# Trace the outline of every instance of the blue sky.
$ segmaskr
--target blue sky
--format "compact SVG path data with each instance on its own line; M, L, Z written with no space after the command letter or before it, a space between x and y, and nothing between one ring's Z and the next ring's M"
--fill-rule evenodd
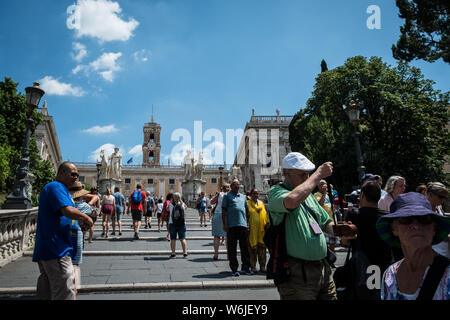
M179 163L183 156L170 153L187 141L174 140L171 135L181 128L190 133L194 145L194 121L201 121L203 135L210 128L222 133L224 141L207 141L203 136L202 147L224 147L226 130L244 129L254 107L256 115L274 115L277 108L284 115L293 115L304 106L311 94L322 58L326 60L329 69L342 65L347 58L358 55L382 57L391 66L396 63L391 54L391 47L398 39L399 27L403 24L394 1L356 0L337 1L263 0L117 0L80 0L76 1L52 0L0 1L0 78L9 77L18 82L20 92L37 80L46 92L49 113L53 116L64 160L94 162L101 148L111 153L114 146L119 146L125 162L133 156L133 164L141 164L142 126L151 119L153 104L155 121L162 125L162 157L165 165L170 157L172 163ZM420 67L426 78L434 80L436 90L449 91L448 65L440 61L431 64L416 60L413 65ZM380 10L381 29L369 29L366 22L374 12L365 12L370 5L376 5ZM229 164L234 160L234 152L223 152L223 159ZM211 156L205 158L210 163L218 159ZM79 13L79 19L73 19L74 12Z

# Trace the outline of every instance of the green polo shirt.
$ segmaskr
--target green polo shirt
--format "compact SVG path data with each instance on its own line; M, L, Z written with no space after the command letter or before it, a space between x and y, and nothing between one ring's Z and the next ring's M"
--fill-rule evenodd
M302 205L294 209L286 209L284 205L284 198L289 194L292 189L285 182L284 184L288 189L278 185L273 186L270 190L268 196L268 205L269 213L275 225L281 223L284 214L287 214L286 219L286 243L288 255L300 259L314 261L320 260L326 257L327 253L327 248L326 239L323 233L319 235L315 235L311 228L309 223L316 220L304 208ZM327 223L331 222L331 220L326 212L318 203L311 193L306 199L305 203L311 210L315 212L322 230Z

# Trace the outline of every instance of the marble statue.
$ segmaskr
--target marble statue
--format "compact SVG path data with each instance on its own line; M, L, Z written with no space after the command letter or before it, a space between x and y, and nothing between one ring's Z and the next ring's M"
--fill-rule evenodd
M184 158L184 179L187 181L192 179L193 175L193 158L192 158L190 150L188 150L185 157Z
M121 178L122 157L122 156L119 152L119 148L115 146L114 151L114 153L109 157L110 163L110 168L109 173L110 171L109 177L113 179L117 179L120 180Z
M104 150L101 150L100 155L100 160L101 164L99 176L100 179L107 179L108 177L108 164L105 157L105 153Z

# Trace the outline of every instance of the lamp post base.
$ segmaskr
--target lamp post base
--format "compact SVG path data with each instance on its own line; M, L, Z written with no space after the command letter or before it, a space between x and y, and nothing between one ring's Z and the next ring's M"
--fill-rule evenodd
M25 178L20 180L16 181L12 191L8 196L6 200L2 206L2 209L28 209L32 208L32 202L29 197L29 190L31 190L31 186L27 178Z

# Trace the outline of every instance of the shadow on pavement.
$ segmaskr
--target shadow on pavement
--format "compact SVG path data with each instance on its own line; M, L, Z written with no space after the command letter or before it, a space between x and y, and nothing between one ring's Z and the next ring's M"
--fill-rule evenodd
M193 278L198 278L203 279L208 278L217 279L228 278L232 276L232 275L231 271L223 271L217 274L211 274L197 275L193 275Z

